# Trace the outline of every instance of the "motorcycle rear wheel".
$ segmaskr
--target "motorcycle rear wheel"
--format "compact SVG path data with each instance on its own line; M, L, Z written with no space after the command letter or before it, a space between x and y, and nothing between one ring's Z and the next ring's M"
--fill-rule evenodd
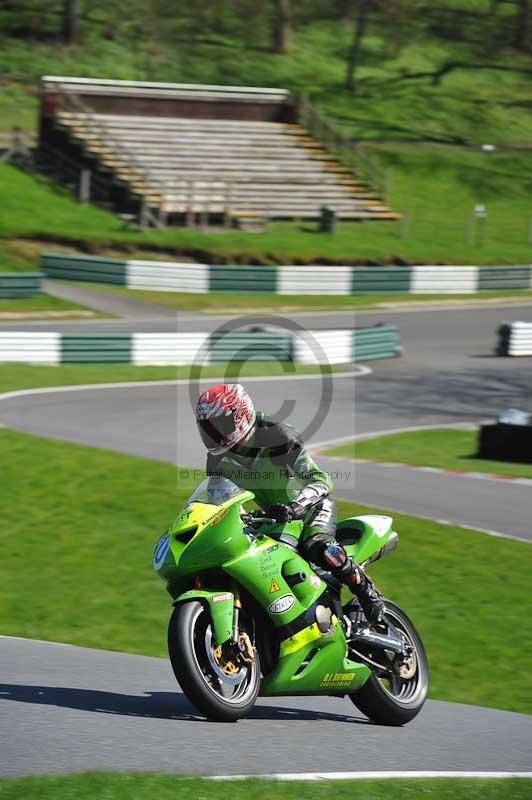
M395 675L391 678L384 672L380 673L375 669L365 684L356 692L349 696L354 705L371 720L381 725L400 726L415 718L423 706L428 692L429 672L428 661L422 641L412 622L399 606L386 599L385 601L386 611L384 615L402 634L413 649L414 657L410 662L409 668L405 666L405 676Z
M207 608L197 600L177 605L170 619L168 633L168 647L170 659L175 676L184 693L193 705L209 719L226 722L232 722L246 716L254 706L260 687L261 670L258 655L255 650L255 661L249 665L241 665L237 672L226 674L222 665L218 663L216 655L220 649L214 647L210 615Z

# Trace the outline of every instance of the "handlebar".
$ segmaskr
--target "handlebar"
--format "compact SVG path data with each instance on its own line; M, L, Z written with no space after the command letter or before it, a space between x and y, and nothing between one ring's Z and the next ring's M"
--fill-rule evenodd
M243 521L247 524L258 524L271 525L278 524L278 520L265 516L265 512L261 510L257 510L252 512L241 515Z

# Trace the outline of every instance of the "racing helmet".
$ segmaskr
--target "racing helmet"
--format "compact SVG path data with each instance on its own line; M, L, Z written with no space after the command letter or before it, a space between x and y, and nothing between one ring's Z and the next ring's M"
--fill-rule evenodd
M200 395L196 410L196 420L201 438L208 451L214 455L219 455L224 453L247 438L253 430L256 420L256 413L251 398L241 384L219 384L208 389Z

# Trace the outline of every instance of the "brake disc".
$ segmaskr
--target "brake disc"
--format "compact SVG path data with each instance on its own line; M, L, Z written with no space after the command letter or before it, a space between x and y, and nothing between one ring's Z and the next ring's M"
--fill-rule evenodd
M206 653L210 664L215 674L222 682L234 685L239 685L246 677L248 670L246 666L238 664L233 653L228 656L224 652L223 645L216 648L213 647L212 638L212 632L209 625L205 633L205 643Z

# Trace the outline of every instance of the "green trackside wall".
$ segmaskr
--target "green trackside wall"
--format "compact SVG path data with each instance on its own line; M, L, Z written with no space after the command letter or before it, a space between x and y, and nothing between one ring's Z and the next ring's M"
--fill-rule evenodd
M39 272L33 273L0 273L0 298L11 298L32 297L41 294L42 290L42 282L43 274Z
M459 266L427 265L405 266L268 266L211 265L196 263L183 263L108 259L95 257L46 253L41 256L41 269L48 277L108 283L146 290L203 293L211 292L310 295L438 294L473 294L487 290L508 289L532 289L532 265Z
M88 256L74 256L66 254L46 254L41 254L41 263L42 269L46 276L51 278L113 284L126 286L126 261Z
M246 333L236 332L211 334L209 345L210 354L209 359L210 363L226 363L232 361L262 360L269 361L294 361L294 344L292 335L283 333Z
M131 363L132 334L63 334L61 338L61 363Z
M398 333L397 327L393 325L383 325L365 329L363 328L352 330L352 357L353 361L375 360L380 359L389 358L400 355L401 351L399 346Z
M412 267L408 266L400 267L361 267L353 268L352 275L351 294L355 295L364 294L393 293L403 293L407 294L410 292Z
M514 266L494 266L484 267L480 270L479 275L478 290L487 290L508 289L512 288L519 289L531 289L532 266L524 266L516 265Z
M338 364L392 357L400 354L398 332L395 326L388 325L356 330L304 331L297 334L277 332L229 332L225 334L176 332L170 333L79 334L38 331L0 331L0 362L42 363L47 364L74 363L130 363L138 365L161 364L173 365L225 363L232 361L264 360L308 364Z
M274 266L238 266L210 265L209 270L209 288L211 292L252 293L277 293L277 282L278 268Z

